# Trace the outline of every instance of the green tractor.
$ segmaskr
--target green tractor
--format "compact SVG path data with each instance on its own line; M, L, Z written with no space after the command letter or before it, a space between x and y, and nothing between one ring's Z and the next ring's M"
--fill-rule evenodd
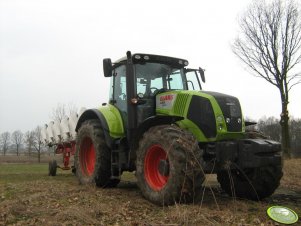
M231 196L257 200L270 196L279 185L282 174L282 158L281 145L277 142L262 138L246 131L246 127L252 123L244 121L239 101L236 97L214 92L203 91L201 85L205 80L203 69L189 69L187 60L177 58L147 54L132 54L128 51L126 56L113 63L108 58L103 60L104 77L111 77L110 101L99 108L86 110L79 119L76 128L77 133L75 159L76 174L81 184L93 183L100 187L114 187L120 182L120 178L123 171L135 172L137 179L137 183L144 197L155 204L162 205L169 205L179 202L191 202L201 191L206 174L215 173L222 189Z

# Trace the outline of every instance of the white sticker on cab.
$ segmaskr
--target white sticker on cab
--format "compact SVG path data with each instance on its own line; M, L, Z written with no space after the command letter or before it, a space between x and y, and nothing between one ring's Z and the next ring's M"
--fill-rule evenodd
M174 102L176 99L177 94L167 94L163 95L160 95L156 96L156 108L163 109L171 109L173 106Z

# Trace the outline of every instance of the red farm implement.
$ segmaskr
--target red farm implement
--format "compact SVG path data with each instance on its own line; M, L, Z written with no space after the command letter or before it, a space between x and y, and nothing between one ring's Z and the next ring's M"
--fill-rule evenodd
M43 142L50 147L54 147L55 149L54 151L55 155L62 155L63 159L62 165L58 165L57 161L54 159L49 162L49 172L48 172L50 176L55 176L58 168L65 170L72 170L73 174L76 171L72 163L71 165L71 158L75 153L75 144L76 134L75 129L79 116L86 109L82 108L79 114L75 113L70 115L70 117L65 117L61 120L52 121L44 126L42 130L42 134Z

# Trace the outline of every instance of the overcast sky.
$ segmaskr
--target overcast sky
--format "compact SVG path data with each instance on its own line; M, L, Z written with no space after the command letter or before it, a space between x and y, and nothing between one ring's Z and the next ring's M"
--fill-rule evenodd
M206 69L206 84L202 86L206 90L217 91L236 96L240 99L244 115L256 119L264 115L279 117L281 110L279 93L277 89L264 81L249 74L243 65L232 52L230 45L239 31L237 23L238 16L244 11L251 0L205 1L154 0L150 1L132 0L125 1L73 0L0 0L0 133L6 131L12 132L18 129L25 132L50 121L50 116L53 108L59 103L73 103L78 107L95 108L108 100L109 79L103 78L102 65L102 58L110 58L114 61L124 56L127 51L157 54L179 57L189 60L191 67L201 67ZM289 108L290 114L300 119L301 115L300 99L301 95L301 84L291 91Z

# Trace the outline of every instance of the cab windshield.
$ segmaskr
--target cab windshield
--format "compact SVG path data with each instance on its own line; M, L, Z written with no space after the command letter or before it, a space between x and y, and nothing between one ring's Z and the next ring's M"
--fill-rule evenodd
M171 90L200 90L200 88L197 76L194 72L189 72L185 75L185 69L181 68L175 68L169 65L157 63L146 63L142 64L135 64L134 69L135 67L135 71L137 90L137 94L145 96L153 95L157 91L162 90L166 91Z

